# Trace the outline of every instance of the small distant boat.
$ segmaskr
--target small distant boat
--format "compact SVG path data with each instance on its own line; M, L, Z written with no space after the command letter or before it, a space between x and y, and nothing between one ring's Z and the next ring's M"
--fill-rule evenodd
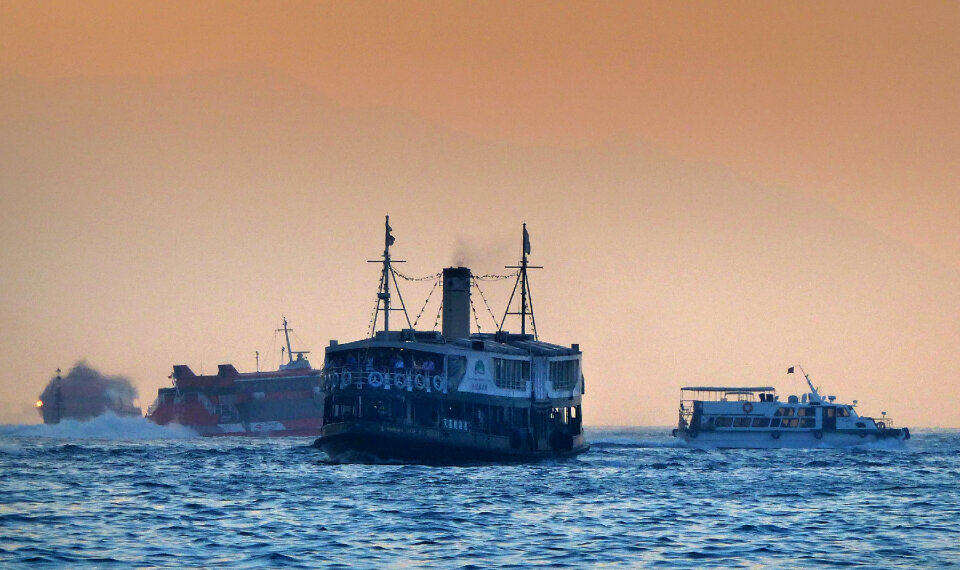
M220 364L216 375L197 375L186 365L174 365L172 375L173 387L160 388L156 401L148 409L147 419L160 425L176 424L189 427L203 436L314 436L319 434L322 418L321 371L313 368L305 355L309 352L291 350L288 322L284 317L282 329L276 330L285 334L287 362L274 371L240 373L232 364Z
M881 419L861 416L856 411L856 400L851 404L837 403L834 395L823 399L806 374L800 368L811 391L801 396L791 395L783 403L772 387L729 387L695 386L682 388L678 428L673 431L673 436L692 446L714 448L803 448L852 446L879 440L906 440L910 438L909 428L893 428L893 420L883 412ZM790 367L787 373L794 373L794 367Z

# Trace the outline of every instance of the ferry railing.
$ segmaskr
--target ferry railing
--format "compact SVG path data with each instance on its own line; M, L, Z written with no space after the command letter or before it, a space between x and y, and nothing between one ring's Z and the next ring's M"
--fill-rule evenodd
M893 418L889 416L883 416L880 418L872 418L878 428L883 429L891 429L895 426Z
M350 373L352 376L352 382L351 387L358 389L364 389L367 385L367 379L370 374L375 372L382 375L387 374L401 374L405 375L409 374L414 376L421 374L429 378L433 378L433 376L445 377L445 372L442 367L439 369L430 370L419 367L402 368L388 367L380 367L370 368L358 365L352 366L327 366L322 371L325 387L329 387L326 380L336 373L338 380L345 373Z

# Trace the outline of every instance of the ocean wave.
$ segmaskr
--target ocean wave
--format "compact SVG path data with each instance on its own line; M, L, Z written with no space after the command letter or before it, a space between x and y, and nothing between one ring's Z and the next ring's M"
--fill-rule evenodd
M66 419L57 424L0 425L0 436L13 437L36 437L58 439L140 440L171 439L185 439L199 436L190 428L178 425L162 426L153 423L142 417L122 417L109 412L95 418L84 421Z
M590 441L590 450L609 450L632 449L657 448L681 448L685 447L684 443L680 440L666 441L644 440L622 441L607 441L602 440L598 441Z

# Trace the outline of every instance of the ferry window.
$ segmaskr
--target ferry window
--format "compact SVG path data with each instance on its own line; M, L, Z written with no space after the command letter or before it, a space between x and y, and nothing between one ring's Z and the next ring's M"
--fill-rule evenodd
M734 420L734 427L749 427L751 423L751 418L747 417L739 417Z
M849 417L850 415L849 410L845 408L838 408L837 411L837 416L840 417Z
M815 409L812 407L802 407L797 410L797 416L807 417L811 417L815 416Z
M832 407L828 407L824 408L824 417L829 418L834 418L836 415L836 409Z
M794 416L794 408L790 407L781 407L776 411L775 416Z
M561 391L565 391L573 389L579 376L578 365L578 360L565 360L563 361L551 361L549 364L549 377L554 390Z
M806 417L808 418L803 418L800 423L800 427L811 428L811 427L815 427L816 422L814 418L812 418Z
M770 422L770 418L754 418L752 423L752 427L759 428L765 428L769 426Z
M494 358L494 375L495 383L498 387L511 390L522 390L526 389L526 383L530 375L530 365L529 361Z
M781 427L788 428L794 427L798 427L799 423L799 418L791 418L789 419L785 419L781 420Z
M466 371L466 356L456 356L450 355L447 360L448 366L448 380L452 390L456 390ZM435 370L435 372L440 372L439 370Z
M718 427L731 427L733 419L730 417L717 417L715 420L715 425Z
M774 418L770 420L770 427L775 428L780 426L780 421L782 421L778 418Z

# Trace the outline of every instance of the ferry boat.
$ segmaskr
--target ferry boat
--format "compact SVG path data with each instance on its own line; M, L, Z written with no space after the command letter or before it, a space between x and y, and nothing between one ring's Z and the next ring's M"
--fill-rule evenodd
M417 330L410 324L397 283L390 248L394 241L387 216L383 257L381 277L371 337L345 343L331 340L325 354L323 427L314 445L335 459L369 461L396 459L432 463L451 463L481 461L524 461L575 455L587 449L582 427L582 355L578 345L562 346L538 340L528 279L529 236L524 224L521 264L507 267L517 270L513 293L503 316L519 315L520 333L503 331L503 320L495 333L471 333L471 290L478 287L469 267L448 267L436 275L442 283L442 331ZM408 328L390 329L391 313L401 312ZM392 306L391 283L397 290L400 308ZM519 311L509 308L519 288ZM383 329L376 332L376 320L383 314ZM526 331L529 316L534 332Z
M698 386L682 388L678 427L672 434L690 446L716 448L800 448L852 446L879 440L906 440L910 438L909 428L893 428L893 420L883 412L881 420L859 415L856 409L857 400L850 404L837 403L834 396L822 398L806 373L801 369L810 391L800 396L790 395L783 403L773 387L722 387ZM788 374L794 373L794 367L789 367Z
M231 364L220 364L216 375L197 375L186 365L174 365L172 374L173 386L159 389L156 401L148 410L147 419L161 425L178 424L191 428L202 436L315 436L319 434L322 418L321 371L313 368L305 354L310 352L291 350L289 325L284 317L282 328L277 331L285 334L287 363L280 365L278 370L241 373Z
M61 370L57 368L55 378L51 379L36 402L36 408L45 424L58 424L63 420L85 421L107 413L123 417L133 416L142 417L141 408L136 404L137 392L127 379L119 376L104 376L81 361L67 374L66 378L61 378Z

